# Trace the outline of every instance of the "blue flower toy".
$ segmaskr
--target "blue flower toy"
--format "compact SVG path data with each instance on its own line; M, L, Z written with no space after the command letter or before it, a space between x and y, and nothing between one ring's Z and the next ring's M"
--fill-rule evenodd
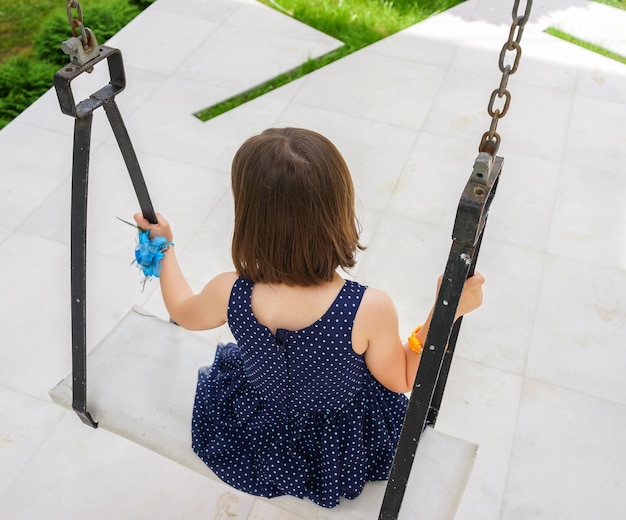
M149 231L140 229L138 237L138 244L135 250L135 260L138 266L147 278L154 277L159 277L161 270L161 261L164 257L164 253L169 247L174 245L173 242L167 241L164 237L160 236L150 239L149 236Z
M164 253L169 247L174 245L172 241L167 241L165 237L158 236L151 239L149 236L149 230L145 230L138 226L122 219L117 219L138 229L138 241L135 250L135 260L133 261L142 271L145 276L144 285L148 279L154 277L159 278L161 270L161 262L164 257Z

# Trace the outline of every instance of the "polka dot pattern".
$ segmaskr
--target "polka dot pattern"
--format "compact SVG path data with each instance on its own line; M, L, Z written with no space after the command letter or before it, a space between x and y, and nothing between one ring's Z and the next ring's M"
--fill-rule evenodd
M213 365L199 370L192 425L193 449L218 477L237 489L258 496L273 497L287 494L311 500L324 507L335 507L341 497L352 499L360 494L366 481L387 479L407 405L406 396L388 390L375 380L367 368L363 356L353 352L351 340L354 319L366 287L348 280L325 315L312 325L297 331L278 330L275 336L255 319L251 307L252 282L240 278L234 284L229 303L228 324L237 343L220 344Z

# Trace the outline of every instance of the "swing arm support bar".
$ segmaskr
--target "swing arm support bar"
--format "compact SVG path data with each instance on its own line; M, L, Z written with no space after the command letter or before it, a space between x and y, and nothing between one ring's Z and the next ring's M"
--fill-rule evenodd
M62 113L75 118L73 153L71 211L71 283L72 363L73 393L72 408L84 423L96 429L97 423L87 409L86 318L86 258L88 179L93 114L100 106L104 108L124 159L144 217L154 224L157 220L134 149L114 97L125 89L126 81L121 52L117 49L101 45L98 56L81 66L70 64L55 73L54 84ZM83 73L92 71L94 66L105 59L108 63L110 82L86 99L76 104L70 83Z
M461 196L452 235L452 245L437 298L429 330L406 413L404 422L379 515L379 520L397 520L421 434L426 425L434 426L446 383L462 319L454 320L465 281L469 276L473 275L487 219L489 208L495 194L504 158L496 157L486 177L477 178L475 168Z

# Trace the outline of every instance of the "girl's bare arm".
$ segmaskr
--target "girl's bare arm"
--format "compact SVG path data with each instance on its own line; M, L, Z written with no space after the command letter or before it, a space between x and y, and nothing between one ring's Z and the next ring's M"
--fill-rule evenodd
M222 273L209 281L199 294L195 295L184 276L177 260L174 247L169 247L164 253L159 280L163 299L170 316L178 325L190 330L206 330L218 327L226 322L228 301L233 284L237 277L236 273ZM157 214L158 224L150 224L141 214L137 214L133 217L139 226L150 231L150 237L161 236L165 237L168 241L172 241L173 235L170 225L165 218Z
M365 361L372 375L382 384L389 389L396 392L407 392L412 389L421 355L412 351L407 343L400 338L398 331L398 318L396 309L390 297L381 291L369 287L365 293L355 321L353 344L365 352ZM482 286L485 279L478 273L466 282L456 314L457 318L470 312L482 304ZM432 316L432 309L417 335L422 345L425 343Z

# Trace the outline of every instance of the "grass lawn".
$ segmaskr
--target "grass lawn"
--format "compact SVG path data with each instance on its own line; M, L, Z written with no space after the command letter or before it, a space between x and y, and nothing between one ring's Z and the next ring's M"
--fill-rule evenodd
M322 57L309 60L300 66L251 89L200 111L195 114L201 121L207 121L233 108L262 95L333 62L366 46L421 21L438 12L444 11L462 2L462 0L281 0L257 0L343 42L342 47Z
M550 27L545 32L551 35L584 48L591 51L622 63L626 65L626 57L620 55L602 47L586 41L577 38L556 28Z
M626 0L593 0L599 3L605 4L613 7L621 9L626 10Z
M52 86L54 73L69 62L69 58L61 51L61 43L73 35L67 15L67 0L0 0L0 129L5 126ZM84 0L82 4L84 25L92 29L100 42L104 41L116 33L154 0ZM72 17L78 17L78 9L72 9Z
M20 54L30 55L34 38L44 20L54 11L65 11L65 4L57 0L0 0L0 63L5 62L7 58ZM71 34L68 22L68 38Z
M626 64L626 57L618 54L593 43L582 40L559 29L550 26L545 32L551 35L573 44L577 45L591 51L622 63ZM599 3L604 4L619 9L626 10L626 0L593 0Z
M448 9L462 2L464 0L396 0L392 1L380 0L258 0L263 3L295 18L302 22L343 42L348 47L356 50L397 32L434 14Z
M60 15L67 20L67 0L0 0L0 64L14 56L21 55L32 56L34 43L42 27L49 18ZM129 11L134 10L135 14L139 13L141 9L137 4L141 2L130 0L83 0L81 3L85 25L94 29L93 25L90 21L90 12L93 7L105 5L119 11L119 8L115 9L116 5L127 4ZM72 36L68 20L65 39ZM72 9L72 14L77 17L77 9ZM58 51L60 52L61 39L58 43ZM96 37L100 36L96 32Z

